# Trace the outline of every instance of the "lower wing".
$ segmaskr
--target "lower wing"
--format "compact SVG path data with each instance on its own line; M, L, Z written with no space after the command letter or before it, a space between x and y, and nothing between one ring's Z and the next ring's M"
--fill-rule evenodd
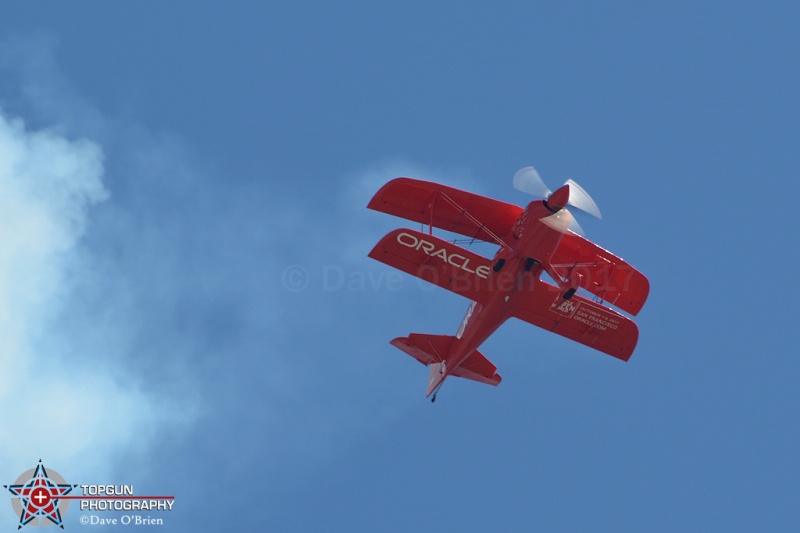
M569 300L563 300L561 289L540 280L513 315L517 318L625 361L629 359L635 348L638 338L638 328L632 320L609 308L577 295L572 296Z
M472 300L482 302L486 299L489 291L491 260L431 235L410 229L399 229L391 232L379 241L370 253L369 257Z

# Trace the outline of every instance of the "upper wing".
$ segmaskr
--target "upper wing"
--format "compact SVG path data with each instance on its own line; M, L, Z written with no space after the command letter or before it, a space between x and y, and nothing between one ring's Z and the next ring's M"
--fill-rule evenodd
M567 279L570 272L576 272L582 275L580 286L595 295L627 312L636 315L644 304L649 293L649 282L644 275L622 259L581 236L571 232L566 232L549 260L557 272Z
M410 178L396 178L386 184L377 192L368 205L370 209L376 210L487 242L495 242L493 235L505 240L511 235L512 227L524 209L518 206L439 184Z
M478 302L484 302L489 291L489 281L491 269L491 260L434 236L410 229L399 229L391 232L379 241L369 254L370 257L429 282Z
M628 361L635 347L638 339L638 328L633 321L611 309L588 300L576 294L569 300L562 299L560 288L539 280L533 290L526 295L526 299L514 313L517 318L623 360Z

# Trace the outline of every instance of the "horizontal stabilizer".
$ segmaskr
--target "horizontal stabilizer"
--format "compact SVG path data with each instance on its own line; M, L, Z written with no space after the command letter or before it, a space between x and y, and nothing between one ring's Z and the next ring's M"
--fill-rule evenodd
M456 337L445 335L432 335L411 333L408 337L402 337L393 339L390 343L416 359L425 365L435 364L444 361L455 338Z
M496 373L497 367L478 351L476 350L458 367L452 371L452 375L495 386L499 384L502 378Z
M449 375L463 378L491 385L497 385L501 382L501 378L496 372L496 367L489 360L476 350L460 365L452 370L448 370L445 363L447 356L456 337L444 335L432 335L411 333L408 337L404 337L393 339L390 343L431 368L426 396L430 395L442 382Z

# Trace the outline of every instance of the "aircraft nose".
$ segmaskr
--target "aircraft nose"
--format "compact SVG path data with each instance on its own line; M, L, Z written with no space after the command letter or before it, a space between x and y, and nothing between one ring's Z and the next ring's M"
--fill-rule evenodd
M569 184L566 184L551 194L546 201L547 206L551 211L556 212L566 206L569 200L570 192Z

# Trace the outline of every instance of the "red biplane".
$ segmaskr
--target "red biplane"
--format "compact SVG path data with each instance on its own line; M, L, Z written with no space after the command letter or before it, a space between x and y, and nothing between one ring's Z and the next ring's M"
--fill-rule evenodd
M481 344L509 318L515 317L625 361L630 358L638 339L638 328L633 321L610 307L614 306L634 316L640 311L649 293L649 283L646 277L622 259L584 238L575 229L574 220L565 206L571 205L600 217L599 211L591 198L572 179L551 194L533 168L527 166L514 176L516 188L545 198L532 201L525 208L435 183L408 178L397 178L384 185L370 201L367 207L429 226L428 232L405 229L392 231L378 242L368 256L379 261L465 297L472 301L455 336L412 333L407 336L394 339L391 343L430 368L426 397L433 395L432 402L447 375L452 375L494 385L502 381L494 365L477 350ZM500 246L492 260L432 234L434 227ZM544 272L555 284L541 279ZM588 293L586 298L577 292L579 288Z

